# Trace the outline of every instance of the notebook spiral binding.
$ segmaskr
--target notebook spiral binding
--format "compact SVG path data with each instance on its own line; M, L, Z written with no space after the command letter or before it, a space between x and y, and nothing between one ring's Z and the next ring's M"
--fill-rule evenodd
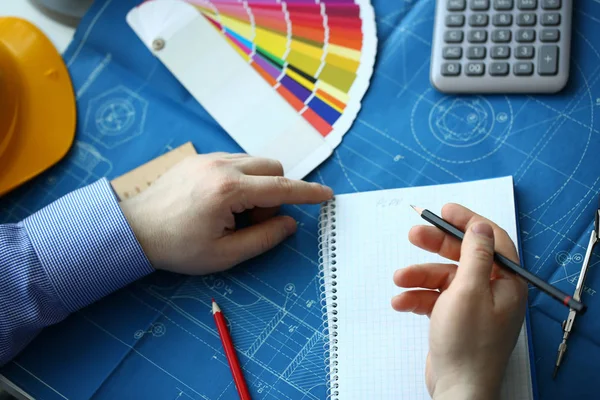
M336 223L335 198L321 205L318 223L318 231L319 243L318 248L319 264L320 305L323 318L322 329L324 340L324 348L326 369L327 391L327 400L339 400L338 382L337 326L337 318L336 259Z

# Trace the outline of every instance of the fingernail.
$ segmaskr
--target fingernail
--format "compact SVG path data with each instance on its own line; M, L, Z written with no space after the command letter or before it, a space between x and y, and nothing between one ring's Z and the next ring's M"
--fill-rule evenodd
M284 225L286 233L289 236L295 233L297 229L297 223L294 219L290 218L288 219L286 219L286 221Z
M492 239L493 237L493 228L488 224L484 222L480 222L473 225L471 229L474 233L483 236L487 237L488 239Z
M323 185L320 186L327 192L329 197L332 197L333 195L333 191L330 187Z

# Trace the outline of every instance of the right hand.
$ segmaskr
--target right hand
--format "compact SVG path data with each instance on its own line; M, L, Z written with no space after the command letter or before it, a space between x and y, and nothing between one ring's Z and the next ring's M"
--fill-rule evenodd
M394 281L398 286L408 288L424 288L429 290L409 290L394 297L391 304L395 310L430 316L429 354L426 361L426 383L431 396L435 399L499 399L500 388L507 364L523 325L527 301L527 286L524 280L513 273L502 269L493 263L493 249L515 261L519 261L513 242L504 230L466 208L455 204L447 204L442 210L442 217L466 233L462 243L433 226L415 226L409 233L409 239L414 245L454 261L458 261L460 265L439 263L414 265L396 271Z

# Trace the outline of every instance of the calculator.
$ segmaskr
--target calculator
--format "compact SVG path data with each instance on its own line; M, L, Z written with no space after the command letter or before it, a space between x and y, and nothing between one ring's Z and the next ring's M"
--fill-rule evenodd
M439 91L449 93L552 93L560 91L566 85L569 74L569 65L573 0L437 0L431 57L430 78L432 85Z

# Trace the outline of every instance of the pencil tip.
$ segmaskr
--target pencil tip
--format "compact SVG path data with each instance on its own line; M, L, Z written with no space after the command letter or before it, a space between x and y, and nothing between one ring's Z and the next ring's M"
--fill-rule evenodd
M216 312L220 312L221 310L220 308L214 300L214 298L211 300L213 300L212 305L212 313L215 314Z
M410 205L417 213L422 214L423 210L422 208L414 206L415 205Z

